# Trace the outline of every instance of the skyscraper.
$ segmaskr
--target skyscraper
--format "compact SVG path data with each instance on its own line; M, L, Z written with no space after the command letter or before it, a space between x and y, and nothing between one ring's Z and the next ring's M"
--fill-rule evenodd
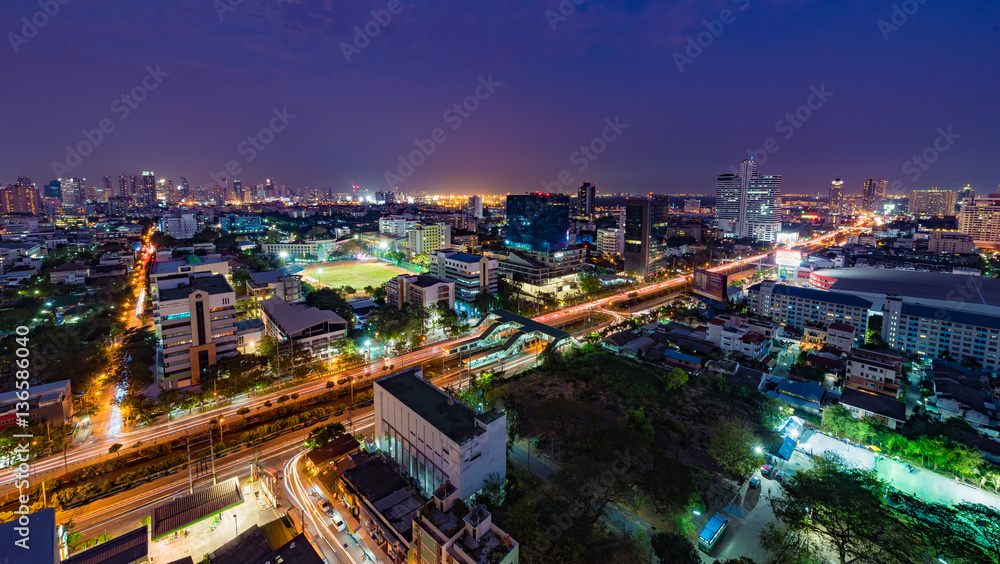
M844 182L839 178L836 178L831 184L829 202L830 213L839 214L843 212L844 197L843 196L843 186Z
M958 217L958 230L972 237L976 246L996 250L1000 249L1000 194L990 194L986 196L979 196L963 201L962 207Z
M648 275L649 267L650 216L650 201L646 199L628 199L625 206L624 263L625 270L641 277Z
M142 171L142 180L140 196L138 199L142 206L151 208L156 206L157 199L156 188L156 181L154 171Z
M781 175L759 175L755 161L751 159L742 162L739 174L721 174L717 179L716 224L728 237L749 238L762 241L774 241L781 226L779 204L782 179Z
M119 191L117 195L119 197L123 197L128 198L130 195L128 187L128 179L125 174L126 173L121 173L119 177Z
M596 185L589 182L585 182L578 188L578 202L577 215L583 217L592 218L594 214L596 199Z
M109 173L106 173L103 178L104 182L104 198L105 200L116 195L114 192L112 178Z
M547 251L563 249L569 246L569 233L570 199L568 195L560 194L544 194L535 193L524 195L508 195L506 201L506 218L507 222L505 244L509 247L522 250Z
M129 192L127 195L134 200L140 200L140 186L138 177L135 173L131 173L129 177Z
M483 219L483 201L481 196L477 195L473 195L468 197L467 208L467 214L477 219Z
M951 190L941 190L934 188L928 190L912 190L910 194L908 211L910 215L920 216L925 215L942 217L955 215L956 192Z
M888 183L888 179L877 179L869 178L864 181L862 196L862 209L867 212L876 213L881 211L885 196Z
M77 205L85 203L84 182L85 179L76 178L72 178L60 179L61 187L62 201L63 205Z
M23 184L19 179L18 184L9 184L7 187L0 189L0 212L5 213L32 214L32 215L41 213L41 201L38 193L28 179L28 185Z
M53 180L48 184L46 188L43 196L46 198L52 198L61 199L62 198L61 183L59 180Z
M31 180L30 176L19 176L17 184L22 187L34 188L34 185Z

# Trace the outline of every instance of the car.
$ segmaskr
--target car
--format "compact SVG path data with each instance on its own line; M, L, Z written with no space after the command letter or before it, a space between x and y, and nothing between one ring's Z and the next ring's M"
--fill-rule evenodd
M777 473L774 477L775 480L779 482L783 482L785 480L786 476L782 473Z
M334 512L331 519L332 524L337 531L343 531L346 527L345 523L338 513Z
M760 472L762 476L766 477L770 475L772 468L770 465L764 464L766 465L761 466Z
M760 487L760 483L761 481L760 477L756 476L753 476L749 481L749 486L751 489L755 489Z

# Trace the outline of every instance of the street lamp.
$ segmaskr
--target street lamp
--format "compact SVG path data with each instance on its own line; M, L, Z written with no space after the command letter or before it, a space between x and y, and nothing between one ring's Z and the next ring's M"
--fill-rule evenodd
M233 515L234 519L234 527L236 532L236 536L238 536L238 519L236 514L235 511Z

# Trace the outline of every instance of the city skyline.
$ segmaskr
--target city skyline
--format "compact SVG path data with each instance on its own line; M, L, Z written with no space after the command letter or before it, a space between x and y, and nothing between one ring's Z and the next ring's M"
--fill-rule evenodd
M845 193L856 194L864 177L888 178L889 194L972 183L991 191L998 181L989 163L999 144L987 126L1000 116L987 97L998 88L996 75L975 70L995 64L1000 8L982 5L958 15L943 5L922 5L899 26L890 6L857 6L846 12L829 3L752 3L743 0L710 4L637 2L624 6L575 5L572 14L560 15L558 4L475 7L402 3L387 22L369 25L381 4L338 6L337 10L261 2L176 3L169 10L153 5L78 10L65 6L33 35L21 29L37 5L4 5L11 49L2 55L10 71L31 87L9 92L6 120L12 130L32 134L6 137L0 151L0 174L9 179L28 174L40 185L61 176L83 177L99 185L103 175L154 170L161 177L207 186L222 176L249 184L270 177L287 186L347 191L352 182L370 191L392 189L388 177L403 191L495 193L538 190L557 182L568 193L587 180L611 192L712 193L714 178L754 151L761 165L782 169L787 192L822 192L834 177L845 178ZM705 97L723 75L730 82L752 77L772 85L766 89ZM910 88L933 74L941 87L931 92ZM92 39L68 48L68 31ZM89 85L85 90L59 88L65 80ZM78 165L66 146L85 149ZM500 18L514 23L499 30L490 23ZM567 96L572 84L583 81L590 85ZM878 136L859 135L861 129L878 129ZM72 170L57 175L54 161ZM133 41L148 34L158 41Z

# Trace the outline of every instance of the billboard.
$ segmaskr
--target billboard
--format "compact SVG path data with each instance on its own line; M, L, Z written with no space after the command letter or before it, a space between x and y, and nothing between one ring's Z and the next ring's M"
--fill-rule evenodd
M696 269L693 276L693 292L698 295L721 302L727 302L727 296L728 276L724 274L701 269Z
M797 267L800 263L802 259L800 251L790 250L777 250L775 261L777 265L784 266L793 266Z

